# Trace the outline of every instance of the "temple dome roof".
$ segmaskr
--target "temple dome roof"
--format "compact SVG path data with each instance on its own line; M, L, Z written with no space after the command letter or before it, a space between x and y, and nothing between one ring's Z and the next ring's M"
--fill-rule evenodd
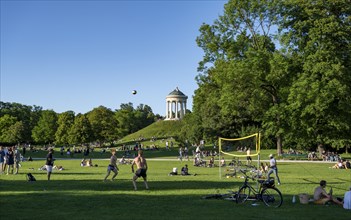
M172 91L172 93L171 91L167 97L180 97L187 98L187 97L184 93L180 91L178 87L176 87L177 88Z

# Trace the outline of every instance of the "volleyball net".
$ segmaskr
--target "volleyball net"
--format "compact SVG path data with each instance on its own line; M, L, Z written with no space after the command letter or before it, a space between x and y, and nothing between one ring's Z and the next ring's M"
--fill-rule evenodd
M219 161L224 160L224 157L227 161L228 159L233 161L235 160L239 161L242 157L245 161L250 159L251 164L251 160L257 157L257 161L259 165L260 159L260 144L261 146L260 137L260 133L256 133L244 137L234 138L225 138L219 137L218 141L219 147ZM220 169L219 167L219 172L220 178L222 173L221 169L222 165L220 164L219 163Z

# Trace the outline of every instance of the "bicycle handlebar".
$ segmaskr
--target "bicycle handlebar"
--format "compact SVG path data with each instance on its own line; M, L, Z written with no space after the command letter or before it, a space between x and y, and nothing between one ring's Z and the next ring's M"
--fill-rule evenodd
M255 179L255 178L247 175L246 172L248 171L240 169L239 171L245 175L245 177L250 179L254 181Z

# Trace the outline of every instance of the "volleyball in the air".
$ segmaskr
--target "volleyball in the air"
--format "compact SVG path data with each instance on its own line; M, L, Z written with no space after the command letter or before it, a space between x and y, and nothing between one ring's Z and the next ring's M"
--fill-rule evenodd
M133 95L136 95L137 93L136 89L135 91L134 89L132 92Z

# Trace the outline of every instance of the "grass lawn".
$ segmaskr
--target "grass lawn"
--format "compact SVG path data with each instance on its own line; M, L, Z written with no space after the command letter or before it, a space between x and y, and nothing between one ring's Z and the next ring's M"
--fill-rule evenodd
M278 186L284 197L284 202L282 206L276 209L267 207L261 202L256 206L252 206L252 201L239 205L231 201L211 199L207 200L201 199L204 195L218 193L225 193L229 190L237 191L243 182L243 178L219 178L219 168L192 167L191 162L169 161L148 159L149 166L148 177L150 190L145 190L142 180L138 180L138 191L133 190L131 179L132 175L130 165L119 165L120 171L115 182L103 182L109 160L96 159L92 161L99 167L80 167L80 160L63 160L57 159L54 164L64 166L65 170L61 171L54 170L51 181L46 181L46 172L37 170L44 164L44 160L36 160L32 162L23 162L18 175L0 175L0 199L1 219L158 219L280 219L335 219L342 220L351 219L351 212L335 205L318 206L313 204L292 203L292 197L301 193L307 193L311 195L321 179L325 179L328 183L327 190L332 186L334 196L342 197L347 189L351 186L351 170L342 170L330 169L331 163L284 162L279 161L279 172L282 185ZM198 174L195 176L167 176L174 166L180 168L186 163L190 166L189 172ZM25 175L29 171L37 178L37 182L27 182ZM225 172L223 168L222 172L223 176ZM110 154L106 154L106 159Z

